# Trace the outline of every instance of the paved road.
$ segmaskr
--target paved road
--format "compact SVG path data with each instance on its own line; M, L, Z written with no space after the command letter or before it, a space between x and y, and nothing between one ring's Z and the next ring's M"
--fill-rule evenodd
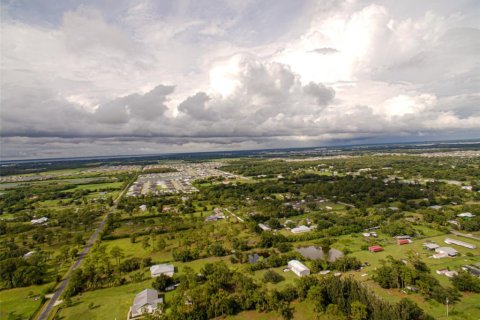
M109 215L115 210L119 201L123 196L128 189L130 182L117 198L114 202L114 204L109 210L95 231L91 236L87 242L84 248L60 284L57 288L52 298L48 302L39 315L38 314L37 320L47 320L49 317L53 309L55 304L61 296L66 288L68 284L71 275L73 271L77 269L84 259L92 246L95 242L102 231Z

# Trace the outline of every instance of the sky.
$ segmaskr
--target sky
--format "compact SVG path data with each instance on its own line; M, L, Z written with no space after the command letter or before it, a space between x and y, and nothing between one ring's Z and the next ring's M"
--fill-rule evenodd
M480 138L480 2L475 0L385 0L381 1L341 0L312 1L308 0L162 0L110 0L100 1L2 0L0 6L1 19L0 110L0 159L10 159L145 154L292 147L310 147L343 143L365 143Z

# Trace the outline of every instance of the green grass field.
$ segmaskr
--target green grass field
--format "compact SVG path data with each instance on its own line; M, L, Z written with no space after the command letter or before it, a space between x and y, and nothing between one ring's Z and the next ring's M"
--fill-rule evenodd
M71 319L84 320L97 319L102 320L113 319L126 319L128 311L136 294L147 288L151 288L152 279L148 279L141 282L128 284L122 286L86 292L72 299L73 306L59 309L57 313L61 319ZM93 303L93 308L88 306Z
M40 306L41 301L40 296L48 286L52 284L46 284L39 286L34 286L4 290L0 291L0 319L8 319L10 313L21 317L27 319L35 313L35 312Z

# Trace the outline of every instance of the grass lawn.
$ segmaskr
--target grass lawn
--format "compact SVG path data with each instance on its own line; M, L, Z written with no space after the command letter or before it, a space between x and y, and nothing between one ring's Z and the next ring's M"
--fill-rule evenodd
M89 184L85 184L79 185L74 188L68 190L66 191L72 192L78 190L91 190L108 189L112 188L113 189L121 189L124 183L122 182L104 182L106 183Z
M88 320L92 319L119 319L126 319L127 314L130 307L136 294L147 288L151 288L152 279L149 279L144 281L116 287L86 292L72 299L73 305L67 308L61 308L58 312L60 319L74 319L79 320L84 319ZM89 308L90 303L93 303L94 307L93 308Z
M147 257L151 257L154 261L159 263L163 262L172 261L173 259L170 251L166 251L170 248L172 248L172 241L168 240L163 237L167 243L167 249L162 251L158 251L152 252L151 247L144 249L142 243L142 239L145 237L138 237L135 243L131 243L130 238L126 238L113 240L103 241L103 244L107 244L107 252L110 252L111 248L117 246L122 249L126 258L137 257L142 258ZM158 235L157 239L160 237Z
M44 285L10 289L0 291L0 319L7 319L9 314L12 313L17 316L27 319L32 315L33 315L41 303L40 296L43 292L50 284L44 284Z

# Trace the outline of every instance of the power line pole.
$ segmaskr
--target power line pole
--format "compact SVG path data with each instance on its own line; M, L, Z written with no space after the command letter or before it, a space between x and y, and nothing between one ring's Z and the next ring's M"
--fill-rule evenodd
M448 305L449 301L448 296L446 299L446 315L448 319L449 313Z

